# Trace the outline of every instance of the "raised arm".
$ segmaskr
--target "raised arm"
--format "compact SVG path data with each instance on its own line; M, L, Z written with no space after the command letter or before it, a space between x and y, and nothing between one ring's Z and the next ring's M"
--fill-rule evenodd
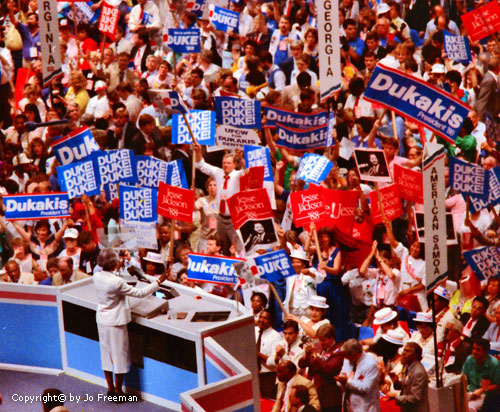
M366 258L361 265L359 269L359 273L363 276L365 276L372 260L374 255L377 253L377 247L378 243L375 239L372 244L372 246L371 250L369 254Z

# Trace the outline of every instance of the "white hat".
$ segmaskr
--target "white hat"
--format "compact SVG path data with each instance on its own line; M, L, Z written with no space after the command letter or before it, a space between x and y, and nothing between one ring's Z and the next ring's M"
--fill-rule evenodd
M30 164L31 162L25 153L21 153L13 157L12 164L15 166L23 165L24 164Z
M104 81L100 80L96 82L95 87L95 91L99 91L102 90L107 89L107 85Z
M432 313L430 312L417 312L415 319L414 317L414 322L428 323L432 323L433 322L432 317Z
M326 298L321 296L312 296L308 302L307 302L309 306L311 306L324 309L328 309L330 307L329 306L326 302Z
M164 263L162 260L161 255L157 253L148 251L146 257L142 258L146 261L147 261L163 265Z
M437 63L432 66L431 73L442 74L446 73L445 72L445 68L443 64L442 64Z
M79 235L79 233L77 229L73 228L67 228L64 233L63 238L68 238L77 239Z
M376 14L378 15L386 13L390 11L390 8L388 4L386 3L380 3L377 7L377 12Z
M381 337L387 341L396 345L403 346L404 342L404 337L405 337L402 331L395 329L389 329L384 335L383 333Z
M397 316L397 312L388 307L386 307L377 311L374 315L375 318L373 322L374 325L381 325L386 323L396 318Z
M309 258L307 256L305 251L301 249L293 249L290 255L291 260L292 259L297 259L309 262Z
M451 300L451 295L449 291L445 288L441 286L439 286L434 290L434 294L435 294L449 301Z

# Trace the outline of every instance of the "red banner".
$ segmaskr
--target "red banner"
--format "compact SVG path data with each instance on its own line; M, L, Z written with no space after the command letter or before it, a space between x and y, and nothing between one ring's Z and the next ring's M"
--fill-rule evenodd
M399 191L400 197L412 202L423 204L423 176L421 172L416 171L403 167L399 165L395 164L394 167L394 177L395 183L399 183Z
M269 197L266 189L263 188L234 194L226 202L230 212L235 229L238 230L245 222L273 218L274 216Z
M157 212L161 215L167 218L189 222L193 222L194 195L194 191L176 187L160 182L159 187L157 208Z
M403 214L403 210L397 183L395 183L379 190L382 198L382 204L386 218L391 221L399 217ZM382 217L376 192L375 190L370 193L370 201L372 218L373 224L382 223Z
M263 187L264 178L265 170L264 166L256 166L248 169L248 172L240 177L240 191L245 191L255 189L259 189Z
M492 35L500 30L500 6L497 1L492 1L479 8L464 14L461 17L462 21L471 40L472 41L478 41L490 35Z
M118 9L112 6L104 1L102 6L100 18L99 23L99 31L103 34L107 36L113 41L115 41L115 36L118 24L120 13Z
M327 218L327 214L323 197L323 188L316 186L312 186L307 190L299 191L290 194L294 222L297 227L308 226L313 222L321 222Z

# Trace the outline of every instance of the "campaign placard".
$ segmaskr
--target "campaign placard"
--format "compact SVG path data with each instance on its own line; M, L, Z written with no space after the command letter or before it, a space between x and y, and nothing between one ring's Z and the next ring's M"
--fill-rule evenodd
M282 279L296 274L291 263L291 260L287 253L283 250L279 250L261 255L259 255L254 258L259 277L264 278L270 282L278 281Z
M305 150L322 148L326 147L326 143L328 132L328 125L320 126L309 129L293 129L277 124L277 129L278 139L276 143L277 146L283 147L296 150Z
M156 224L155 222L125 221L121 222L122 230L126 229L133 234L135 242L138 248L157 249L158 247Z
M400 195L402 198L415 203L423 204L423 176L421 172L420 172L403 167L395 163L394 168L394 177L395 183L398 183L398 187Z
M327 124L327 112L324 110L318 111L311 113L303 113L291 111L272 106L265 106L264 110L266 121L264 128L275 128L278 123L288 128L303 129L309 129Z
M136 158L138 185L140 187L145 187L156 188L159 186L159 182L167 182L168 176L168 162L156 158L151 156L139 155Z
M246 261L244 259L234 258L230 258L222 256L207 255L203 254L194 253L189 254L188 267L188 279L193 281L200 282L233 285L237 285L239 280L233 264Z
M245 163L246 167L264 166L264 181L269 182L274 182L273 169L272 171L270 152L269 148L256 145L244 145L244 153Z
M158 193L157 189L141 187L134 187L121 184L119 193L120 219L124 221L153 222L157 222L157 199Z
M51 145L52 146L52 150L60 164L65 165L82 160L94 152L99 151L100 149L89 128L85 126L75 130L66 136L53 141Z
M361 180L379 182L392 182L389 170L388 163L383 150L375 149L354 149L354 156L356 164Z
M472 196L469 197L469 210L473 213L480 210L484 209L491 205L495 205L500 203L500 167L497 166L487 171L488 181L488 198L486 199L482 197Z
M460 16L468 35L473 42L479 41L487 36L495 34L500 30L500 7L496 1L492 1L487 3L484 5Z
M229 97L215 96L216 118L216 123L222 125L227 125L247 129L261 129L261 105L259 100L244 99Z
M191 110L190 113L186 115L193 134L197 142L201 145L215 145L215 112L204 110ZM178 114L174 114L172 117L172 144L191 144L192 140L187 126L182 115Z
M69 200L68 193L63 192L59 193L49 193L21 195L7 195L3 196L3 202L5 209L5 218L7 221L22 220L35 220L65 218L70 217L69 208Z
M326 217L326 211L321 188L317 186L313 186L308 189L302 191L292 192L290 196L294 222L297 227L309 226L311 223L322 222Z
M157 210L159 214L167 218L189 222L193 222L194 196L194 191L176 187L160 182L159 186L157 206Z
M185 105L179 95L177 91L168 90L162 89L148 89L148 95L154 107L161 113L170 115L176 113L183 113L185 114L189 112L189 110Z
M497 249L493 246L489 246L475 249L463 252L464 257L474 272L476 276L480 281L485 280L491 277L498 277L500 274L500 255Z
M110 183L137 183L137 175L136 160L133 150L123 149L118 150L94 151L91 156L94 163L94 167L97 171L100 178L100 184L104 185Z
M39 27L40 31L39 38L41 49L41 54L43 78L43 85L45 86L53 80L57 76L62 73L58 17L57 0L37 0L38 10L43 11L39 13L40 22Z
M456 36L450 33L443 29L444 41L444 49L446 54L449 59L458 62L462 63L466 65L471 61L471 55L470 46L467 37L461 36Z
M260 138L257 132L252 129L247 129L226 125L216 125L215 142L216 147L218 150L225 149L242 149L246 145L260 145ZM211 151L210 148L207 150Z
M91 196L100 194L100 188L99 183L100 179L98 170L94 165L93 159L90 157L83 161L57 167L57 174L59 183L62 190L68 193L69 200L78 197L84 194Z
M314 183L318 184L324 181L330 172L333 167L333 163L325 157L317 154L310 153L306 153L301 159L299 165L298 171L296 176L296 180L302 180L308 183Z
M364 93L364 99L374 103L379 103L403 116L410 118L441 136L450 143L454 142L469 112L470 108L464 103L446 92L431 85L423 80L394 69L378 64Z
M488 112L486 112L485 115L485 125L486 131L485 133L486 137L496 142L500 142L500 123L499 123L490 116Z
M74 9L69 6L63 9L62 14L74 22L92 24L98 20L99 14L99 9L95 13L91 7L95 4L91 1L72 1L69 3L74 3ZM73 10L76 12L76 16L73 15ZM39 9L43 11L43 8Z
M114 42L119 19L120 15L120 11L116 8L104 1L102 4L101 13L98 30L103 34L109 37Z
M326 212L324 221L316 222L316 228L327 227L333 227L350 236L351 235L354 222L359 201L359 192L356 190L340 190L328 189L324 187L318 186L321 190Z
M104 191L105 195L107 201L111 203L114 199L118 199L118 192L119 184L115 183L107 183L109 184L102 185L102 190Z
M450 157L449 162L449 181L450 187L466 195L474 195L488 200L488 188L489 190L487 171L479 165L467 162L454 157Z
M381 201L385 216L390 221L391 221L403 215L403 209L401 199L399 195L398 183L393 184L380 189ZM382 223L382 214L380 209L376 190L369 193L370 201L371 213L373 225L374 224Z
M332 111L329 116L328 121L328 128L326 145L327 149L328 147L335 146L336 142L334 138L334 133L336 133L335 127L336 125L336 120L335 113Z
M240 191L245 191L263 188L264 176L264 166L256 166L254 167L247 168L247 173L240 176Z
M168 166L166 183L172 186L188 189L189 187L186 176L183 164L181 158L173 161L167 162L167 166Z
M201 38L199 29L194 29L191 28L187 29L168 29L168 37L167 42L168 46L173 52L178 53L200 53L201 49Z
M238 12L226 9L216 6L213 4L209 4L209 20L215 27L218 30L226 32L229 30L233 31L237 31L239 23L239 14Z

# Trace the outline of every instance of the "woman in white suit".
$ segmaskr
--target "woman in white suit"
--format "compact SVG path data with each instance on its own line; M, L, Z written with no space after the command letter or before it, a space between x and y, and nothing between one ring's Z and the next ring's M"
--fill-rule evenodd
M120 277L114 271L118 268L120 261L116 252L111 249L105 249L100 252L97 261L98 265L104 270L93 275L93 279L96 289L98 305L96 316L99 336L101 355L101 360L108 388L108 396L124 395L122 388L124 374L128 372L130 368L129 340L128 336L127 325L131 320L131 311L126 296L147 297L159 289L159 285L167 278L166 272L151 284L141 289L135 288L129 285ZM115 383L113 383L113 370L115 374Z

